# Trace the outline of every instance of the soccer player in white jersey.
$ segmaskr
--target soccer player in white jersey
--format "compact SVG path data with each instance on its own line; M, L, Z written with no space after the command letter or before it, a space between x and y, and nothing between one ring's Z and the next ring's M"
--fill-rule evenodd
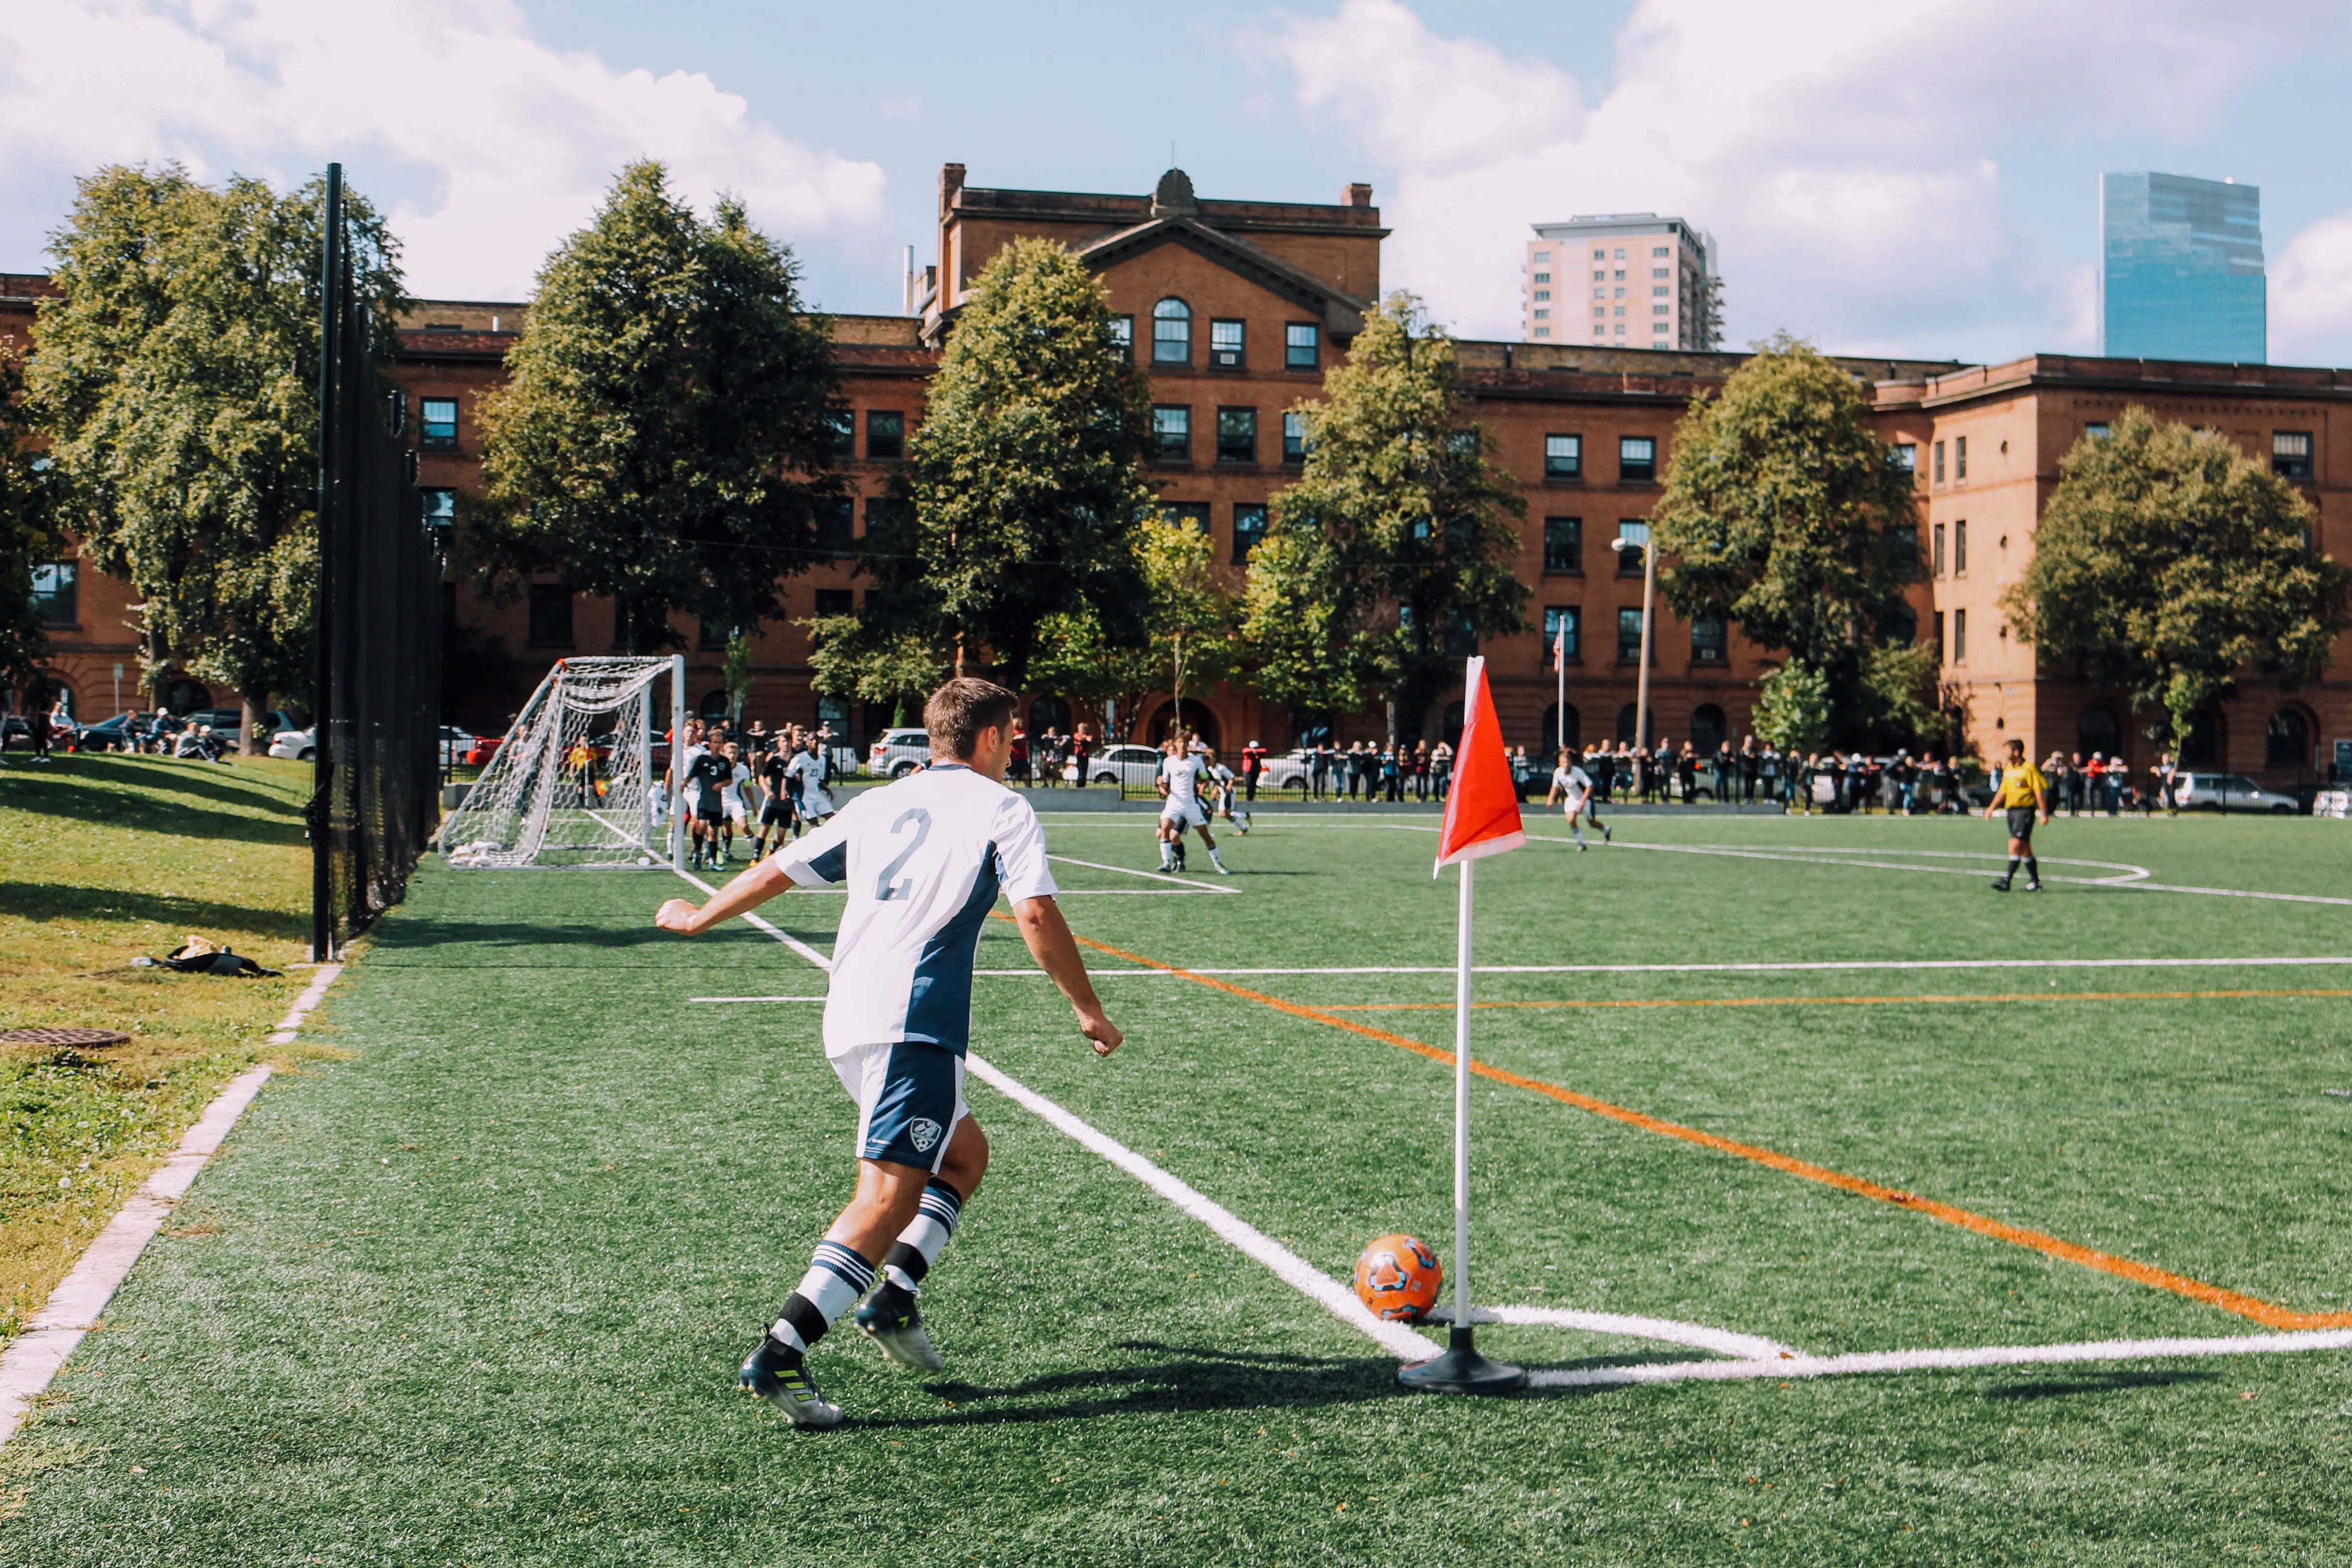
M1216 800L1216 813L1234 825L1237 832L1246 835L1252 824L1252 816L1244 805L1236 812L1238 788L1235 775L1230 768L1223 764L1213 747L1204 747L1200 752Z
M1031 953L1074 1008L1079 1030L1106 1057L1123 1038L1105 1015L1057 904L1038 820L1024 796L1004 786L1015 695L985 681L958 677L933 693L924 710L932 762L905 779L862 793L826 824L738 875L700 908L684 899L667 901L656 915L659 927L690 936L752 909L793 885L843 884L849 897L835 946L823 1030L828 1059L860 1109L856 1195L816 1246L811 1266L742 1366L740 1386L776 1404L795 1426L830 1427L843 1419L809 1376L805 1354L880 1279L856 1322L893 1363L933 1372L943 1364L921 1324L917 1297L987 1167L989 1144L963 1102L964 1057L971 1029L971 968L980 929L1002 892Z
M1208 819L1200 800L1200 786L1207 771L1200 756L1191 754L1185 736L1179 729L1171 739L1169 751L1160 765L1155 784L1165 803L1157 826L1162 871L1182 870L1182 838L1187 826L1197 830L1219 875L1230 875L1208 827Z
M808 738L788 766L791 776L797 779L801 814L804 824L821 823L835 814L836 810L824 786L824 762L818 751L815 737Z
M1580 766L1571 747L1559 749L1546 807L1565 804L1565 814L1570 823L1574 841L1581 852L1588 848L1582 833L1582 817L1591 810L1594 823L1603 832L1605 843L1611 837L1611 830L1598 819L1597 810L1592 809L1593 783Z

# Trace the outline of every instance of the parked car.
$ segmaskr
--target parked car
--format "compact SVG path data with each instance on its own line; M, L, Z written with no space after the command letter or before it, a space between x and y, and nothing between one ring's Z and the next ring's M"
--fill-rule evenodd
M1087 783L1149 788L1157 776L1163 758L1158 747L1135 744L1114 744L1087 758Z
M154 735L152 716L140 712L127 712L99 723L83 727L79 737L79 748L93 751L135 751L144 749Z
M500 736L480 736L474 738L473 743L463 754L460 759L464 765L478 768L487 767L495 756L506 737Z
M902 778L928 761L930 755L928 732L920 728L890 728L872 743L862 766L864 772L873 777Z
M281 730L273 737L267 754L278 758L310 761L315 758L315 728Z
M2238 810L2275 814L2294 814L2300 809L2294 797L2262 788L2242 775L2200 772L2176 775L2176 801L2181 810Z
M439 763L445 768L458 765L467 754L479 742L471 732L455 727L444 725L439 728Z
M1258 783L1261 789L1273 789L1299 787L1310 781L1314 748L1298 747L1278 755L1269 755L1261 768ZM1345 753L1334 753L1339 770L1338 777L1344 782Z
M188 724L210 726L215 739L232 747L241 744L244 716L242 707L215 707L194 710L180 716ZM265 732L273 738L278 734L297 727L293 718L285 710L267 710L263 716Z
M0 752L20 743L29 747L32 743L31 728L28 719L22 716L12 714L0 717Z

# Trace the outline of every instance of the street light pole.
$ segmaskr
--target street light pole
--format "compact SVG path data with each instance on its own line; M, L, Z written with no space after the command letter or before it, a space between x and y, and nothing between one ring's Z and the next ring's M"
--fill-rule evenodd
M1612 551L1639 548L1643 553L1643 584L1637 683L1634 744L1638 747L1649 745L1648 728L1650 713L1648 695L1653 648L1655 565L1650 526L1645 522L1622 521L1618 537L1612 541Z

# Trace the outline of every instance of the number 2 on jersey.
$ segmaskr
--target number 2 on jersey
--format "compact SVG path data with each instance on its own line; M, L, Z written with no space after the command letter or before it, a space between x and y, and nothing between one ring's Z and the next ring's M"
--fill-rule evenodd
M900 815L892 825L890 832L894 839L911 822L916 825L913 839L890 860L877 875L875 895L877 901L885 902L909 897L913 884L912 877L894 883L893 879L927 839L931 824L930 813L922 808L911 808Z

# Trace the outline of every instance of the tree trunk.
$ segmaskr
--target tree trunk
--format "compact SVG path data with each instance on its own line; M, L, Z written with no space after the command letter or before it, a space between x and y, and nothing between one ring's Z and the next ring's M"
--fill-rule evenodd
M241 693L243 710L239 754L249 757L260 756L266 752L270 737L261 733L265 726L269 695L266 690L251 689Z

